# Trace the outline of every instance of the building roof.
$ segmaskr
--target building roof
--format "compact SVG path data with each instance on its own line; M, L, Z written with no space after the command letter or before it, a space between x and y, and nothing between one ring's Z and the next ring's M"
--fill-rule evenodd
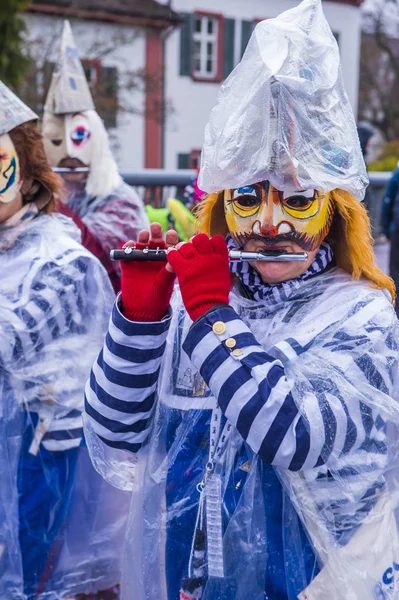
M166 5L162 5L155 0L31 0L31 4L27 7L28 12L44 13L54 15L61 15L67 17L73 17L115 22L128 23L145 26L162 27L166 27L180 22L178 15Z

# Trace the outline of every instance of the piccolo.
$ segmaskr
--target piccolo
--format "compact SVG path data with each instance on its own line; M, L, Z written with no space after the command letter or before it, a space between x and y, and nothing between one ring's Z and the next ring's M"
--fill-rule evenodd
M79 167L75 168L69 167L54 167L52 170L57 173L86 173L90 170L89 169L88 167Z
M259 261L268 262L284 262L293 261L302 262L308 260L308 254L305 252L291 253L281 250L271 250L266 251L250 252L238 250L229 250L229 262L255 262ZM160 249L148 249L138 250L131 246L128 246L120 250L115 249L110 251L110 258L114 261L161 261L166 262L168 250Z

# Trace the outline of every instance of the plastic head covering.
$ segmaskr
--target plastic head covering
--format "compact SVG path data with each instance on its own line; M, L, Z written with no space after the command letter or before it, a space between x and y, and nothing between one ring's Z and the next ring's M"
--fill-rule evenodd
M14 94L4 83L0 81L0 136L10 131L16 127L26 122L38 119L38 115L35 113Z
M69 22L64 20L64 23L58 60L53 74L44 109L50 112L58 115L70 113L79 113L88 110L94 110L94 105L90 91L74 40Z
M20 163L16 149L8 133L17 127L27 122L38 119L38 116L13 93L4 83L0 81L0 174L1 178L0 189L0 203L7 204L13 201L18 193L23 183L20 171Z
M101 119L96 112L89 88L76 47L69 22L65 20L62 35L60 51L57 64L52 79L45 106L45 110L43 118L43 132L45 149L49 160L53 167L60 166L61 162L68 158L77 158L82 164L90 167L88 178L86 184L86 191L91 196L105 196L110 194L122 181L110 149L108 135Z
M219 97L206 128L199 180L200 187L208 193L226 189L236 188L267 180L280 190L315 189L326 193L338 187L350 192L359 200L363 199L368 181L356 129L354 118L343 83L338 46L323 13L321 0L305 0L297 7L287 11L276 18L263 21L257 25L241 62L234 70L220 90Z

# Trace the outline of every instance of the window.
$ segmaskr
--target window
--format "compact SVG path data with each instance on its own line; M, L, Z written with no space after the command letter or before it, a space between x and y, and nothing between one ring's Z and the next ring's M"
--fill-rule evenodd
M81 59L82 65L86 78L93 96L95 96L99 87L100 83L101 71L101 63L99 60Z
M200 168L201 154L201 148L196 148L187 153L179 153L177 156L177 165L178 169L195 169L195 170Z
M190 169L198 169L200 168L201 156L201 149L196 148L198 149L192 149L190 153L190 157L189 166Z
M103 119L106 128L116 127L116 120L118 108L118 73L116 67L109 67L103 66L100 60L96 59L92 60L86 59L82 59L82 65L90 88L97 111Z
M194 77L203 78L216 79L218 72L219 28L219 19L215 17L196 14L194 15L193 46L192 73Z
M180 31L180 63L179 72L180 76L187 76L198 82L220 82L230 74L236 64L235 47L236 21L217 13L210 13L197 12L193 13L180 13L183 25Z

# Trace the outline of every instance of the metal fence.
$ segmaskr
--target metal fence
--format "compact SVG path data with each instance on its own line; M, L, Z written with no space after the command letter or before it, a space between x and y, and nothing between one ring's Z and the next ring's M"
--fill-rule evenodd
M166 201L170 197L182 198L185 186L190 183L195 176L196 170L180 170L170 171L158 169L145 169L140 171L128 172L122 173L124 180L130 185L136 188L139 194L147 204L149 203L156 207L164 206ZM373 230L373 234L376 239L382 235L381 221L381 210L384 190L392 174L391 172L369 173L370 183L365 200L365 204L369 212Z
M135 188L146 204L150 204L156 207L160 207L164 206L167 199L171 197L181 199L183 196L184 189L193 179L196 175L196 170L180 170L170 171L159 169L145 169L140 171L128 172L122 172L121 174L124 180L130 185Z

